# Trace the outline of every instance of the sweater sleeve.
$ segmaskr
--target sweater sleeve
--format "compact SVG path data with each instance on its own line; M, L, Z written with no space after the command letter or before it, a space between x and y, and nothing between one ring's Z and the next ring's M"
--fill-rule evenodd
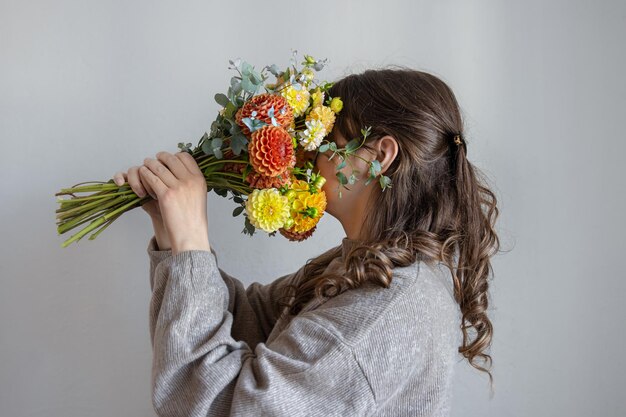
M233 315L227 308L228 289L217 268L217 260L212 252L200 250L187 250L161 260L155 267L150 313L153 331L152 392L153 406L159 416L302 416L313 415L336 416L358 416L372 414L375 402L369 383L349 347L318 321L297 315L284 330L269 344L260 341L253 349L244 341L235 340L231 334Z
M257 343L266 341L277 320L276 314L273 308L281 294L281 289L293 277L293 273L281 276L269 284L264 285L254 281L246 289L241 281L222 270L217 263L217 254L211 246L211 252L215 258L217 269L228 290L227 298L225 302L227 309L233 316L232 336L237 340L244 340L253 349ZM156 266L163 260L173 255L171 250L160 250L154 236L149 241L147 251L150 261L150 287L155 297L161 299L163 287L156 288L154 283ZM155 322L150 322L151 332L153 332ZM155 336L151 333L151 339Z

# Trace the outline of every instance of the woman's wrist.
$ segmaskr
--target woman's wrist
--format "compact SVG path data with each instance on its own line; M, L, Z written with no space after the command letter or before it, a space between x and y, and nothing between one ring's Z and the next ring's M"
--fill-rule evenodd
M167 250L171 250L172 246L168 236L167 232L164 227L161 219L159 218L152 217L152 220L155 238L159 249L163 251Z
M210 244L209 245L208 235L204 234L200 234L197 236L192 236L183 240L175 242L172 242L172 254L174 255L181 252L191 250L198 250L211 251Z

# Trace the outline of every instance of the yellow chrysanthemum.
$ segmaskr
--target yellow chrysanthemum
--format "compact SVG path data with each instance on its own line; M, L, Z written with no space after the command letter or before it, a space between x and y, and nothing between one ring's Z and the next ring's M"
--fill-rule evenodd
M291 232L303 233L309 230L316 226L325 210L327 202L324 191L319 190L318 192L313 194L309 192L309 185L306 181L297 179L292 184L290 188L295 192L288 192L291 209L291 217L293 220L293 224L288 230Z
M294 117L302 116L309 106L310 93L306 88L302 87L298 91L293 85L289 85L289 86L281 90L281 94L288 102L294 113Z
M307 116L307 121L313 120L317 120L321 121L324 126L327 133L331 131L336 119L335 114L329 107L325 106L317 106L312 109Z
M320 88L317 88L311 95L312 101L313 101L312 105L313 107L317 107L323 105L323 102L325 97L325 93L320 90Z
M259 228L269 233L276 231L286 223L290 216L290 210L289 199L283 195L275 188L267 189L255 189L248 197L246 204L246 212L251 223L257 228Z
M333 112L338 113L342 110L343 106L343 102L342 101L339 97L336 97L331 100L330 107Z

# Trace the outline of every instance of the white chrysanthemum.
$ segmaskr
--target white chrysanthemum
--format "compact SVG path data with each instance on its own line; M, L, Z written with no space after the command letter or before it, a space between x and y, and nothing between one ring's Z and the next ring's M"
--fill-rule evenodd
M299 132L300 137L299 142L304 148L307 151L311 151L316 149L320 144L323 139L326 135L326 129L322 121L316 119L305 121L306 130Z

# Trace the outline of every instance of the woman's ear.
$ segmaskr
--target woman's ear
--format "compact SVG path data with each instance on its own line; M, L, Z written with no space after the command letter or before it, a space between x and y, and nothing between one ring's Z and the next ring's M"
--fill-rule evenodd
M398 153L399 149L398 143L394 137L389 135L385 135L377 140L374 145L377 152L377 159L380 163L381 167L381 174L384 173L395 159Z

